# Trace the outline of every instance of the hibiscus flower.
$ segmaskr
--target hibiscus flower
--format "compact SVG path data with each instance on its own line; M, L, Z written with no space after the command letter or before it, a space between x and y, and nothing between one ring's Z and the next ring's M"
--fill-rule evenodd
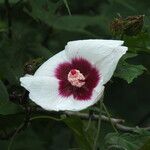
M20 78L21 85L29 91L29 95L30 99L43 108L47 110L53 110L58 111L62 110L79 111L84 109L94 104L102 97L104 90L104 86L111 78L119 60L123 54L125 54L127 50L127 47L121 46L123 43L123 41L115 40L104 40L88 39L90 40L85 40L71 41L67 43L64 50L55 55L49 59L42 65L39 68L34 75L26 75Z

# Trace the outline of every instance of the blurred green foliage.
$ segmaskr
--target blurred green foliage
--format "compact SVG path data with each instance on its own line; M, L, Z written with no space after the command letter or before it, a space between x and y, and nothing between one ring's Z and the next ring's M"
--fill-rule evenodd
M43 150L73 150L77 149L88 150L92 149L94 140L97 130L97 122L93 121L87 131L85 131L88 121L83 120L78 117L66 117L63 121L57 122L53 120L41 119L30 122L27 128L17 134L12 138L4 139L3 137L17 129L24 120L26 114L23 108L28 104L20 102L20 95L16 97L14 91L18 93L23 93L24 89L20 87L19 78L24 75L28 68L32 72L33 66L36 67L44 61L63 49L67 42L71 40L96 38L101 39L121 39L125 41L125 45L129 47L128 53L121 58L113 78L106 86L104 101L113 115L126 119L128 124L132 126L150 126L150 96L149 91L150 75L150 0L144 0L143 1L137 0L79 0L0 0L0 138L0 149L5 150L9 148L9 150L28 150L32 149ZM150 150L149 142L150 134L148 131L140 131L132 133L114 133L111 126L102 122L98 143L99 150ZM145 15L144 20L144 24L142 30L135 34L130 35L122 32L116 37L112 32L111 21L119 17L126 18L134 15ZM130 30L135 29L134 24ZM31 103L32 107L35 105ZM36 114L30 114L34 116Z

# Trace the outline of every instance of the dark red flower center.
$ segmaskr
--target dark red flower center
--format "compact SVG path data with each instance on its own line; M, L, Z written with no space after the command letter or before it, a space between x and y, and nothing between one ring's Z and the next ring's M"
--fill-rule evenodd
M100 79L100 74L96 68L90 62L85 59L81 58L75 58L70 61L72 62L65 62L60 64L56 67L55 74L56 77L59 81L59 94L64 97L68 97L72 95L77 100L90 100L92 96L94 88L96 87Z

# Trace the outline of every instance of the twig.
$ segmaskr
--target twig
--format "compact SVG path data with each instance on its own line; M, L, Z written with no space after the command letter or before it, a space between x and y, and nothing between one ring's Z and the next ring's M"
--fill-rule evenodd
M131 127L123 125L121 124L125 122L123 119L119 119L111 118L110 119L107 117L103 115L101 117L102 121L109 122L110 122L111 119L111 121L116 127L118 129L122 131L129 132L134 132L134 130L138 127ZM65 112L69 115L73 115L78 116L83 119L88 119L89 115L85 113L77 112ZM94 113L92 119L94 120L98 120L99 116L95 114ZM150 130L150 127L145 127L141 128L140 126L140 129L149 130Z
M149 130L150 132L150 127L141 127L135 126L137 127L131 127L120 124L116 124L116 128L122 131L127 132L134 132L136 128L142 129L145 130Z
M76 112L67 111L65 112L67 115L71 115L80 117L82 119L88 119L89 117L90 116L86 113ZM111 117L111 122L115 124L118 123L122 123L126 122L122 119L118 119L112 118ZM101 115L102 120L106 122L109 122L110 120L109 118L104 115ZM100 115L93 114L92 119L93 120L98 120L99 116Z
M54 115L52 114L59 115L57 114L61 115L66 114L64 115L73 116L77 116L81 118L82 119L88 120L89 119L89 115L88 113L76 112L69 111L61 112L56 112L50 111L52 112L44 110L38 107L39 108L37 108L33 110L31 110L32 114L37 113L47 114L47 117L43 117L46 119L50 118L48 119L54 119L54 117L48 115L51 115L49 114ZM125 121L123 119L109 118L104 115L101 115L101 120L106 122L110 123L110 120L117 129L125 132L134 132L135 129L139 127L131 127L123 125L123 124ZM27 128L28 123L32 120L42 118L37 116L34 119L34 117L30 119L30 117L26 115L24 122L24 124L17 132L18 133L26 128ZM16 131L17 129L14 130L4 135L0 135L0 139L5 140L12 138L13 135L16 134ZM99 119L99 115L93 114L91 118L93 120L97 121ZM140 126L140 129L149 130L150 130L150 127L143 127L141 128ZM57 120L58 121L62 120L61 119L61 118ZM55 119L56 121L56 118Z

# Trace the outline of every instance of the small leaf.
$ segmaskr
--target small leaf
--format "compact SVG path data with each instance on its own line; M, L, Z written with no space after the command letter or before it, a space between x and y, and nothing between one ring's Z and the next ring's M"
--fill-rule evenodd
M128 36L126 36L124 37L125 43L125 45L129 47L129 51L132 52L145 52L149 54L150 54L150 42L149 44L150 38L150 34L148 33L141 33L136 36L133 36L132 38Z
M121 78L125 80L129 83L130 83L136 78L142 74L143 74L143 73L146 69L144 66L140 65L132 65L125 62L121 64L120 64L118 69L117 69L115 73L115 77L117 77Z
M136 78L142 74L143 74L146 69L143 65L135 65L127 63L125 60L129 58L132 58L138 55L136 54L128 54L128 52L126 56L125 54L119 63L115 72L114 76L117 77L121 78L125 80L129 83L130 83Z

